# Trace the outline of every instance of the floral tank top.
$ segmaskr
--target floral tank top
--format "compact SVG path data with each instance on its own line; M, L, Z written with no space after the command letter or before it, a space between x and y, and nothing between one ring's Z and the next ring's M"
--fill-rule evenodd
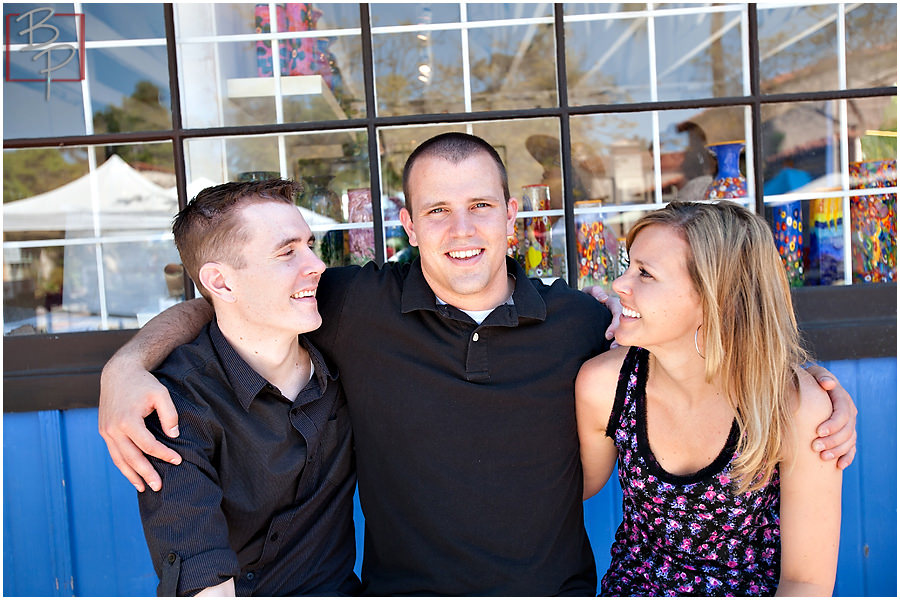
M737 423L733 422L725 447L711 464L694 474L680 476L667 473L654 458L647 438L645 389L650 355L644 348L631 347L620 373L614 406L606 434L613 439L618 451L618 473L623 495L623 519L617 531L611 551L611 565L601 582L601 595L675 596L681 595L728 596L774 595L778 585L780 561L779 500L779 477L777 468L768 484L761 490L735 495L728 474L734 459L738 433Z

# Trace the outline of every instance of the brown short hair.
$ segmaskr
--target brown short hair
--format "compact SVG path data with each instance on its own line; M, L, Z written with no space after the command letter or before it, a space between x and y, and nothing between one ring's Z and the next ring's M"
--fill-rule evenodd
M210 301L210 296L199 280L199 269L207 262L221 262L239 268L244 264L240 246L247 241L247 233L243 229L242 224L236 217L238 210L249 203L260 202L282 202L293 205L295 196L302 191L302 185L292 180L275 179L226 183L204 189L175 216L173 224L174 239L184 267L204 298Z
M409 186L409 178L412 167L419 158L428 156L440 158L456 164L480 152L488 154L496 164L503 188L504 200L508 201L510 197L507 171L501 158L495 148L482 138L472 135L459 132L448 132L433 137L420 144L410 155L405 164L402 179L402 183L405 199L405 206L411 217L413 216Z

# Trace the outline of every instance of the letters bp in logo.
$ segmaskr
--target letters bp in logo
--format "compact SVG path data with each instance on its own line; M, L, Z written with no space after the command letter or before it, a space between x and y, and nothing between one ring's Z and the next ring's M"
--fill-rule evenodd
M51 82L75 82L83 80L85 76L84 55L84 30L85 22L83 13L56 13L51 7L39 7L23 13L11 13L6 15L5 32L6 53L5 58L6 82L46 82L46 101L50 98ZM78 45L65 42L57 42L60 36L59 20L73 17L79 28ZM13 77L11 64L13 53L25 53L31 55L31 61L23 61L36 77ZM74 59L77 69L69 68L66 72L77 71L77 77L53 77L55 73L70 64Z

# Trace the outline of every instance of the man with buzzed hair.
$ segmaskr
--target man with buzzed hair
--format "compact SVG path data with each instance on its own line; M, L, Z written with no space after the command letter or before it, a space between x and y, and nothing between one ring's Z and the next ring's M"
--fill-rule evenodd
M140 513L154 566L160 578L159 595L334 595L355 593L359 582L353 570L356 555L351 506L356 483L349 418L342 388L316 348L303 336L321 325L315 294L325 266L312 250L315 239L293 201L299 187L295 182L276 180L229 183L205 189L176 216L172 232L184 266L205 299L215 308L215 317L193 341L176 348L154 374L167 389L180 415L180 436L168 443L184 457L179 466L152 459L165 484L160 491L139 494ZM152 414L146 421L151 432L162 436L159 420Z

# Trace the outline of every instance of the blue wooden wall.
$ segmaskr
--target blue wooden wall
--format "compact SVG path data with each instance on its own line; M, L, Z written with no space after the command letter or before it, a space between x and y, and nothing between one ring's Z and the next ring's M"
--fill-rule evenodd
M154 596L157 581L150 562L139 521L135 490L116 470L96 429L96 408L79 410L4 414L3 425L3 592L4 596ZM851 393L860 409L858 420L859 444L856 462L844 473L842 534L835 596L897 596L897 366L896 357L824 363ZM585 503L586 519L601 576L609 564L608 550L621 513L618 484L612 481L603 492ZM361 542L363 520L357 503L357 539Z

